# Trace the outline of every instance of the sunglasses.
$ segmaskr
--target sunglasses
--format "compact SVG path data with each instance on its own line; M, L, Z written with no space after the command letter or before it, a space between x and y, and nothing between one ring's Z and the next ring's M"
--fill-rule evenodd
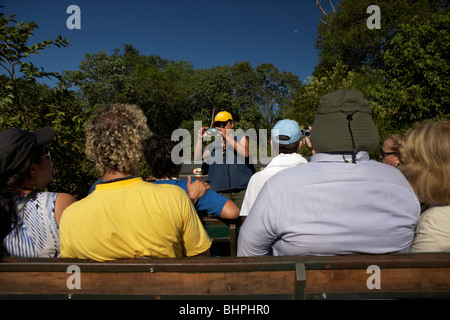
M42 158L46 158L47 156L50 161L51 159L50 150L49 152L48 150L47 154L46 154L42 156L40 157Z
M386 156L394 154L398 154L398 152L383 152L383 150L380 154L380 157L384 159Z
M221 128L225 128L227 125L229 121L226 121L222 122L217 122L215 123L215 127Z

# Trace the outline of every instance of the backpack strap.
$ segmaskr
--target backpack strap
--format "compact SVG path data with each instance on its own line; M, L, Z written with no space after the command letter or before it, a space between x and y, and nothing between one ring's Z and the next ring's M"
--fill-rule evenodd
M16 208L16 214L17 214L24 208L28 201L36 195L38 191L34 190L25 196L18 204Z

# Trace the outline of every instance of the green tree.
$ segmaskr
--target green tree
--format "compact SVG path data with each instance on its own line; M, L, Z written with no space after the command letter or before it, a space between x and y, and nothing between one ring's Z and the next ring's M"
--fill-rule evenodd
M193 68L191 63L182 60L177 61L162 59L158 56L141 56L140 61L133 67L132 78L133 92L134 102L143 109L147 117L149 126L151 130L160 134L171 134L172 131L180 127L184 119L192 117L193 107L189 100L190 88L190 80L193 74Z
M332 70L326 72L323 76L319 77L314 76L307 79L302 87L296 91L295 97L292 99L292 103L282 108L283 117L286 118L294 119L299 122L299 125L304 128L307 128L312 125L315 115L318 103L321 97L330 92L335 90L355 88L360 89L365 85L362 82L364 78L359 73L349 70L349 67L339 62Z
M258 84L257 97L258 104L259 104L266 123L266 128L268 129L272 128L280 117L279 110L293 99L295 93L301 86L301 82L297 76L290 72L284 71L280 71L272 64L264 63L256 67L256 71Z
M155 55L147 56L141 55L132 45L125 45L122 53L117 48L112 55L102 51L92 54L87 53L84 60L79 64L79 70L63 72L66 77L65 86L75 86L79 88L81 96L87 101L87 105L94 108L98 105L114 102L119 103L130 103L138 105L145 113L151 130L161 134L167 134L178 128L186 116L191 117L192 105L189 101L190 81L193 74L193 68L189 62L168 60Z
M14 127L29 130L33 130L46 126L54 127L56 135L54 140L50 144L50 149L53 161L53 181L47 188L51 190L70 193L78 198L84 197L96 176L93 168L84 155L84 136L83 123L90 114L90 109L86 107L82 101L77 98L74 92L60 86L51 88L36 81L44 77L55 77L63 81L61 74L49 72L35 66L30 62L24 61L33 54L37 54L49 46L66 47L69 43L60 37L55 40L48 40L32 45L28 44L29 38L38 27L35 23L16 22L14 14L10 17L0 12L0 64L7 74L0 76L0 130Z
M372 34L365 34L368 29L365 27L365 22L352 18L355 10L359 12L367 3L363 1L350 2L342 1L337 9L328 15L318 28L319 37L327 30L326 39L319 39L325 45L320 53L322 58L312 77L298 90L292 104L282 109L285 117L297 119L302 125L312 124L319 99L328 92L340 89L353 88L361 90L372 104L373 116L380 133L380 144L389 133L404 132L416 122L449 117L448 102L450 101L449 77L449 22L448 10L435 1L399 1L405 9L402 11L397 1L393 7L384 10L381 8L383 29L383 20L389 31L370 30L371 32L380 32L383 35L382 41ZM379 49L372 51L371 43ZM414 16L412 10L420 14L420 16ZM360 36L353 39L351 37L352 34ZM330 45L335 41L336 49ZM362 30L360 24L364 26L367 30ZM378 3L386 5L389 1ZM349 26L347 31L343 26Z
M53 180L48 189L70 193L79 199L87 196L90 187L97 179L99 174L90 161L86 157L84 152L85 148L85 137L84 124L91 114L91 109L86 107L81 99L79 99L74 92L60 86L52 89L42 91L39 96L39 104L47 107L47 112L40 114L43 121L42 126L47 125L55 128L55 139L50 143L50 148L53 164Z
M113 102L125 102L119 100L125 100L123 93L131 89L131 82L130 77L126 72L123 58L116 55L109 55L106 51L102 51L92 54L86 53L85 58L79 65L79 70L71 71L64 71L64 77L63 82L67 87L76 86L82 93L88 105L93 107L101 104Z
M258 103L258 90L259 86L258 81L258 77L256 71L247 60L242 62L238 62L230 68L231 70L231 84L233 96L233 110L238 113L237 116L236 127L245 130L250 128L259 129L264 127L264 124L262 111Z
M438 119L450 116L449 104L450 98L450 15L448 11L444 14L435 14L428 20L424 22L418 17L413 17L409 23L401 25L395 36L392 40L390 48L382 53L385 66L383 74L385 81L373 86L371 90L371 97L378 102L379 106L376 111L383 123L391 130L399 129L406 130L415 122L427 119Z
M27 117L26 106L23 101L25 95L23 91L24 87L22 79L26 82L35 82L37 78L50 77L59 77L58 73L45 71L42 67L40 69L31 62L24 60L34 54L39 54L39 52L51 46L66 47L70 44L67 40L59 35L56 40L46 40L35 44L29 45L29 38L33 35L33 31L38 28L36 23L17 22L14 15L9 16L4 13L0 12L0 66L6 73L9 81L2 80L4 85L1 91L0 110L2 114L2 126L18 126L20 123L23 128L30 128L32 124Z
M393 45L392 40L401 24L407 24L414 16L422 23L430 19L431 15L438 11L448 10L448 4L439 0L383 0L374 2L370 0L341 0L335 7L334 11L329 12L323 11L322 22L318 24L316 43L316 47L319 52L319 62L315 68L315 75L320 76L340 61L354 70L359 70L364 66L376 69L384 69L384 60L381 54ZM380 7L381 13L381 29L367 29L366 22L370 15L366 13L367 8L374 4Z
M192 93L190 97L194 107L194 111L198 120L205 121L205 125L210 126L216 113L222 110L226 110L237 116L236 111L231 109L233 97L232 94L232 81L230 68L226 66L221 66L208 69L196 70L191 83Z

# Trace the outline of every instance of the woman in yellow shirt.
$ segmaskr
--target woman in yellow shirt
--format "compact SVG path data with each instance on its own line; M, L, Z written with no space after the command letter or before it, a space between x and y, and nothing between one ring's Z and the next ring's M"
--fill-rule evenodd
M186 193L179 187L171 185L158 185L147 183L137 176L139 162L143 154L143 145L146 138L151 134L147 126L145 117L141 109L133 105L114 104L100 108L97 113L86 123L86 156L95 163L97 168L103 172L103 182L96 187L95 191L85 198L73 204L66 209L60 223L61 257L93 259L99 261L150 256L155 257L177 257L203 255L209 255L211 241L202 225L193 205Z

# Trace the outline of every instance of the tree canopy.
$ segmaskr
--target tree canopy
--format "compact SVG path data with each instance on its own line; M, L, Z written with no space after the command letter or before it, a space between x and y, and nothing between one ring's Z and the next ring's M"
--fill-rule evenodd
M328 92L339 89L352 88L360 89L371 102L374 117L382 141L387 134L404 131L418 121L450 118L450 89L449 50L450 43L448 6L444 1L424 0L382 0L377 2L381 10L381 29L368 29L366 8L372 3L368 0L342 0L328 12L324 11L318 26L316 44L320 58L312 76L304 81L290 71L280 70L269 61L253 67L248 61L198 70L190 61L165 59L156 54L143 56L132 44L126 44L110 53L103 51L86 53L77 70L67 70L60 74L46 71L28 62L26 58L51 46L65 48L70 43L61 37L29 45L29 38L38 27L35 23L18 22L15 17L0 13L0 66L6 73L0 76L0 130L15 127L31 130L45 126L55 127L56 139L50 146L54 163L54 180L49 189L68 192L80 198L86 196L90 186L98 177L98 173L84 155L84 123L99 105L110 103L129 103L138 105L147 116L150 129L157 134L171 134L175 129L184 128L193 133L195 120L208 127L217 111L226 110L232 113L238 129L271 129L280 118L294 119L304 128L312 124L319 99ZM60 80L56 87L51 88L39 82L42 77L55 77Z
M319 62L316 66L314 75L319 76L333 68L338 62L350 66L352 70L359 70L365 67L370 67L376 69L384 69L384 62L383 53L395 45L392 41L401 25L410 23L413 18L422 23L430 20L432 15L437 12L444 13L447 9L443 1L437 0L384 0L376 1L376 5L381 9L381 29L367 29L366 21L369 17L366 9L375 2L368 0L342 0L336 5L334 10L328 13L319 24L317 30L316 47L319 53Z
M298 119L302 125L311 125L319 99L329 91L340 89L353 88L361 90L371 102L375 121L380 133L380 144L387 134L405 131L418 121L442 119L450 117L449 103L450 99L449 74L449 32L450 18L447 4L441 1L423 0L397 1L391 0L377 1L381 11L381 29L369 29L366 25L367 15L366 8L373 3L368 0L342 0L329 12L324 12L321 22L318 27L316 45L319 52L319 61L311 78L297 91L292 104L283 108L283 116Z

